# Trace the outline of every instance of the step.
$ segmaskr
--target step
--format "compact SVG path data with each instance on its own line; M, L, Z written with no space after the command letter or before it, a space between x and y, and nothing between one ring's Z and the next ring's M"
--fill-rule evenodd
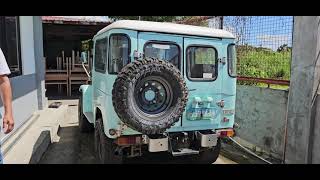
M42 154L46 151L47 147L53 142L57 142L59 138L57 134L60 124L60 122L64 120L67 114L67 105L62 105L58 108L45 108L44 110L36 111L33 116L35 120L30 119L26 125L20 128L14 135L9 137L7 141L3 144L4 158L4 164L34 164L38 162L41 158Z
M178 149L178 151L172 151L172 155L174 156L178 156L191 155L199 154L199 151L197 150L195 150L187 148L181 148L183 149Z

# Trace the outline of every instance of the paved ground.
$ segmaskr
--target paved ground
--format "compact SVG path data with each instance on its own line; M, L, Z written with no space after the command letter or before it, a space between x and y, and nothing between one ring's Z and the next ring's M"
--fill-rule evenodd
M79 133L78 128L78 119L77 114L78 109L77 105L79 100L55 100L65 104L69 105L68 112L68 117L66 117L65 121L61 123L61 127L59 131L60 141L49 146L47 151L41 159L40 164L86 164L97 163L94 157L93 142L93 134L85 134ZM168 155L164 154L160 154L156 157L153 157L151 161L148 161L151 159L145 159L137 158L126 162L128 163L175 163L173 162L183 163L183 159L178 159L178 161L172 161ZM236 164L236 163L222 156L221 155L214 164ZM48 103L53 102L52 100Z

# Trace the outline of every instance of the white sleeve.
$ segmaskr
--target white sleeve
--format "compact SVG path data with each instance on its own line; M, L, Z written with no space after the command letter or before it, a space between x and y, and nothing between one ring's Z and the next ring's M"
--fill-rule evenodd
M9 68L7 64L7 62L3 53L0 47L0 75L9 75L11 73Z

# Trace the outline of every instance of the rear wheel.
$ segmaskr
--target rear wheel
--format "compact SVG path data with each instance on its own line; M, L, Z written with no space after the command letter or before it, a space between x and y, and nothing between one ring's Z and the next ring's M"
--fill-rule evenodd
M79 99L78 109L78 113L79 125L80 132L86 133L89 132L93 132L94 126L93 128L93 124L90 123L87 119L83 113L83 108L82 101L83 97L82 96L84 95L81 95Z
M96 158L100 164L122 164L124 159L122 154L116 154L117 145L113 142L113 140L109 138L105 135L103 125L101 117L96 120L96 125L94 137L95 150Z

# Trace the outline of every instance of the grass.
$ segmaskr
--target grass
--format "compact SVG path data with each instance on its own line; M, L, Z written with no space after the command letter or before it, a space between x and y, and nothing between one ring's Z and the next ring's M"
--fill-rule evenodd
M256 48L252 47L248 48L244 46L242 47L238 47L237 52L237 59L238 61L237 72L239 76L255 77L260 78L265 78L283 80L289 80L290 78L291 51L292 50L280 51L273 51L269 49ZM241 81L237 84L246 85L250 85L262 87L268 87L268 85L261 83L253 82ZM279 89L288 89L288 86L278 85L271 85L270 88Z
M273 89L286 90L290 89L289 88L289 86L285 85L275 85L271 84L270 87L267 86L269 85L262 83L260 83L256 86L261 87L269 88Z

